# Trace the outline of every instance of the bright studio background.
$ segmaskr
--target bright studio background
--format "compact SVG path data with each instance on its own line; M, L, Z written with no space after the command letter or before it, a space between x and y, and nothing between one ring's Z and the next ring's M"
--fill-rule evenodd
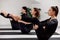
M48 9L53 5L58 5L56 6L60 7L60 0L0 0L0 10L5 10L9 12L9 13L13 13L19 15L20 15L20 10L22 6L26 6L31 8L36 7L41 8L41 20L40 18L41 21L46 19L49 18L47 14ZM3 18L5 17L0 16L0 25L7 25L6 27L10 28L8 27L12 28L11 27L10 25L9 27L10 23L9 19ZM60 25L60 14L59 12L58 19L59 23L58 28ZM59 7L59 9L60 9L60 8ZM2 27L1 26L1 28L2 28Z

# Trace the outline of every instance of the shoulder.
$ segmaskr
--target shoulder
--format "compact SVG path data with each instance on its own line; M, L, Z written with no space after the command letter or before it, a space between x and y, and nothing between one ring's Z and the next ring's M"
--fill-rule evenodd
M50 21L57 22L59 21L57 19L54 19Z
M58 24L58 20L57 19L53 19L49 22L52 24Z

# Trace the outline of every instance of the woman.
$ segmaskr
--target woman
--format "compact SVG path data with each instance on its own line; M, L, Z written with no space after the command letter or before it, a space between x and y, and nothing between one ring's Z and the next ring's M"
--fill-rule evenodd
M48 14L50 16L52 16L50 18L44 21L40 22L39 21L37 18L39 16L35 15L39 13L35 8L32 10L32 14L33 18L29 18L25 17L26 18L22 17L20 18L22 19L26 19L23 21L34 23L32 24L36 24L34 28L36 29L36 33L39 40L47 40L54 34L57 27L58 23L57 17L59 10L57 6L53 6L49 9ZM27 20L29 21L26 21Z
M11 17L13 17L16 21L20 21L21 18L23 21L29 22L34 24L35 25L34 28L36 32L38 39L39 40L47 40L52 36L56 29L58 24L57 18L58 12L59 11L57 6L53 6L49 9L48 14L50 16L52 16L50 18L44 21L40 22L37 17L39 17L39 10L37 8L33 8L31 14L32 12L32 17L34 18L22 17L21 16L17 18L15 15L11 15ZM24 19L25 20L23 20L23 19ZM26 20L27 20L28 21L26 21Z
M32 29L32 24L30 23L31 24L26 24L19 22L21 30L23 34L28 34ZM27 11L28 13L27 7L24 6L24 8L23 6L21 12L22 10L22 15L20 16L25 17L30 17L26 14L28 14Z
M52 16L50 18L42 22L39 23L43 23L42 33L41 31L40 33L40 28L39 28L36 30L37 36L39 40L47 40L54 34L58 24L57 18L58 12L59 11L57 6L53 6L49 9L48 14L50 16Z
M8 16L12 16L6 13L1 12L0 14L6 18L9 18L13 20L10 20L12 27L13 30L17 30L20 29L21 30L23 34L28 34L32 29L33 24L29 23L30 24L23 24L25 23L15 21L14 18ZM20 16L25 17L30 17L26 14L28 14L27 11L28 13L27 7L23 6L25 7L22 7L21 11L22 15Z

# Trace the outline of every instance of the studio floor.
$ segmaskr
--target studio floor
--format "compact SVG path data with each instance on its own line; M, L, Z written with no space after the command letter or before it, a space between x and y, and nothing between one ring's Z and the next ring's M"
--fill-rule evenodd
M9 27L7 26L6 25L4 29L4 26L0 26L0 40L37 40L37 38L36 34L34 30L30 30L32 31L28 34L21 34L21 30L11 30L11 29L10 25ZM49 40L60 40L60 32L59 34L60 28L57 28L56 32L54 34Z

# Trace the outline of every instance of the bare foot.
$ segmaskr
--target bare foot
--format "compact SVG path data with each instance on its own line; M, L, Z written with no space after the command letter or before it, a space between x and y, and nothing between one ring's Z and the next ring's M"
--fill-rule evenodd
M7 17L8 12L7 14L7 11L3 10L2 9L0 13L3 13L5 17L6 15Z

